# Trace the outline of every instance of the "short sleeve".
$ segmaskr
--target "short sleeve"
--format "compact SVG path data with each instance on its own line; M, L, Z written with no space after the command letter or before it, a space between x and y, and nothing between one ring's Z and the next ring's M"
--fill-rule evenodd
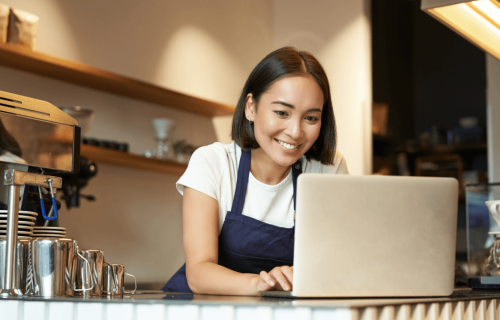
M336 167L337 168L335 173L338 174L349 174L349 173L346 161L342 154L339 152L337 152L336 155L334 162L334 167Z
M213 198L218 201L220 190L220 183L225 170L227 169L227 154L221 143L220 147L214 144L212 145L198 148L191 157L187 169L177 182L176 185L177 190L183 195L184 187L188 187L201 192Z
M345 159L341 153L337 151L335 157L333 165L324 165L319 162L314 160L308 161L304 160L305 169L304 172L311 173L339 174L349 174L347 164Z

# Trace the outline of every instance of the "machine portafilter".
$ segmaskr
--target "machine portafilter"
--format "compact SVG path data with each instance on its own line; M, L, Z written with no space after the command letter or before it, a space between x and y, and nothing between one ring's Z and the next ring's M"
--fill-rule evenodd
M0 202L7 204L8 210L7 219L5 281L3 288L0 292L0 296L11 296L20 294L13 287L13 276L16 271L16 251L19 205L22 201L21 192L26 185L50 189L53 207L56 211L55 190L62 188L62 178L48 173L78 173L80 163L80 129L76 120L48 102L0 91L0 165L5 170L4 174L0 174L4 181L0 185ZM40 192L41 207L44 208L42 193ZM42 174L33 171L44 172Z

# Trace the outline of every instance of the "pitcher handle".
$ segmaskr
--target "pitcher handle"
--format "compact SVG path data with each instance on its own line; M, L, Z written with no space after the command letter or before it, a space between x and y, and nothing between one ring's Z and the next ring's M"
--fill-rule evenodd
M93 289L93 281L91 277L91 287L89 288L84 288L84 283L83 274L82 276L82 289L78 289L75 287L75 283L73 283L73 287L74 291L88 291ZM89 261L82 255L80 254L78 249L77 248L76 254L86 262L88 270L88 274L91 275L91 270Z
M134 294L136 292L137 288L137 281L135 276L126 272L125 271L125 275L133 277L135 282L135 289L132 291L125 291L124 289L124 293L129 294Z
M34 289L33 278L34 280L33 268L31 260L31 242L30 240L29 247L28 268L27 280L26 287L26 295L29 295L34 294Z

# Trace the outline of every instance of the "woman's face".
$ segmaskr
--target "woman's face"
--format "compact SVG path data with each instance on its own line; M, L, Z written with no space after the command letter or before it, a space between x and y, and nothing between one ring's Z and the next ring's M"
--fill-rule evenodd
M321 125L321 117L324 100L322 90L311 75L285 77L275 82L267 92L263 93L257 107L251 93L247 97L245 111L247 119L254 122L254 130L255 138L261 147L254 152L262 152L277 164L283 166L290 166L309 150L319 136Z

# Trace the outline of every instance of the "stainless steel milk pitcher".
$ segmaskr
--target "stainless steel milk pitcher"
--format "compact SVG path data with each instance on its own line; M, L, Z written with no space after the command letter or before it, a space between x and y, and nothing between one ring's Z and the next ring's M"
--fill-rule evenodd
M104 261L103 276L103 294L110 295L123 295L123 293L130 294L134 294L137 289L137 282L135 276L132 275L126 272L124 265L118 264L110 264ZM135 289L132 291L125 291L124 278L125 275L133 277L135 282Z
M88 249L90 250L81 250L79 251L82 256L86 258L90 265L88 269L88 264L82 259L77 259L76 265L75 284L75 294L78 295L101 296L102 292L102 288L104 253L100 250ZM86 286L88 287L92 285L92 290L81 290Z
M18 238L17 242L16 251L16 261L17 267L13 269L16 271L13 275L14 282L13 283L13 288L17 294L22 295L27 294L30 273L28 272L29 266L30 243L30 239L22 239ZM5 259L6 255L6 239L0 239L0 289L4 289L5 281L5 267L6 263Z
M31 258L33 278L33 293L35 296L52 297L58 297L73 296L75 291L74 286L76 258L79 254L77 244L75 240L64 238L33 238L31 241ZM90 290L87 287L80 290ZM81 258L86 261L84 257Z

